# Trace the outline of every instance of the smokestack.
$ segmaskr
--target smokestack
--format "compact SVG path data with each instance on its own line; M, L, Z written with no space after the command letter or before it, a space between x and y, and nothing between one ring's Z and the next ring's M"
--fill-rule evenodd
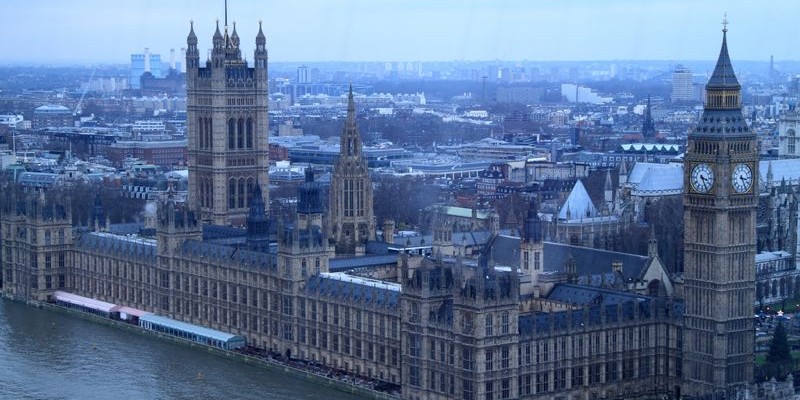
M185 63L186 55L186 48L180 48L181 59L185 61L181 63L181 72L185 73L186 71L186 61Z
M172 48L170 50L170 69L174 70L176 68L175 59L175 50L176 49Z
M145 48L144 53L144 72L151 72L150 57L150 53L149 48Z

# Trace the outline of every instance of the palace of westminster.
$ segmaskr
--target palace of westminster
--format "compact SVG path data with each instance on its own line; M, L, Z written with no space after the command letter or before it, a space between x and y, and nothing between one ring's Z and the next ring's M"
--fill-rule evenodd
M299 190L296 214L290 222L268 217L267 53L265 36L259 27L252 65L242 58L235 26L230 33L217 27L209 59L202 65L193 26L188 36L186 57L189 190L187 202L178 202L169 191L158 205L153 238L121 234L105 222L102 207L96 205L89 229L72 226L68 199L46 199L46 195L4 193L0 218L3 296L26 301L48 301L56 290L127 306L246 337L248 345L401 386L403 399L485 399L736 398L754 379L754 319L758 145L741 112L741 89L729 59L724 28L721 50L713 75L708 82L704 113L689 137L684 162L683 216L686 230L683 279L673 280L661 264L655 239L651 239L648 254L623 263L613 259L622 254L545 242L535 200L518 235L503 235L493 226L475 258L454 249L453 224L445 220L434 227L432 256L367 252L367 245L392 247L393 222L383 221L382 234L376 237L371 184L356 120L352 90L326 205L310 168ZM583 284L576 279L577 271L609 260L609 281L630 268L638 268L638 278L612 287ZM277 231L277 248L270 251L270 232ZM236 238L222 234L230 230L243 232Z

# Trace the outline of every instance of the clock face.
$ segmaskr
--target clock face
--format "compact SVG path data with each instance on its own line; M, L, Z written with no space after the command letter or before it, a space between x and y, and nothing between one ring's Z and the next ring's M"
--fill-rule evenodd
M733 189L737 193L744 193L748 192L752 188L753 180L752 171L749 165L740 163L735 166L731 175L731 181Z
M691 172L691 184L694 190L701 193L708 193L712 188L714 181L714 174L710 167L706 164L702 163L694 166Z

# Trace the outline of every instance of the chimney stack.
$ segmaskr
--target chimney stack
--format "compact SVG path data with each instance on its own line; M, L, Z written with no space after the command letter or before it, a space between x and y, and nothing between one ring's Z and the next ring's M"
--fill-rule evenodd
M175 57L175 50L176 49L172 48L170 50L170 69L174 70L176 68Z
M395 225L394 220L386 220L383 225L383 237L384 241L388 244L393 244L394 239L394 235Z
M616 273L622 273L623 271L623 262L620 260L614 260L612 263L612 271Z

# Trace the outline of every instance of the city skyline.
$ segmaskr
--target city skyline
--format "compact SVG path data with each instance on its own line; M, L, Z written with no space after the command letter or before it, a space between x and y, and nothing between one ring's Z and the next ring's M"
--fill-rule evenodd
M378 2L360 0L338 1L311 0L303 2L279 1L269 4L248 0L228 2L228 25L236 21L245 57L251 60L258 20L263 20L271 62L509 60L548 61L646 60L710 60L718 41L723 16L726 12L730 25L729 37L737 44L730 49L734 60L767 60L773 54L777 62L796 58L790 41L780 39L800 33L792 18L800 6L790 1L776 1L756 6L749 2L735 0L722 2L677 0L643 3L631 0L607 1L576 0L556 3L527 2L510 0L506 2L389 0ZM35 0L10 6L0 18L0 31L4 36L19 38L7 42L6 63L127 63L131 54L149 47L153 53L169 54L170 48L183 48L191 19L200 40L201 58L205 58L217 18L223 29L224 3L218 0L197 2L182 0L161 4L149 1L114 4L113 10L96 0L73 3L54 3Z

